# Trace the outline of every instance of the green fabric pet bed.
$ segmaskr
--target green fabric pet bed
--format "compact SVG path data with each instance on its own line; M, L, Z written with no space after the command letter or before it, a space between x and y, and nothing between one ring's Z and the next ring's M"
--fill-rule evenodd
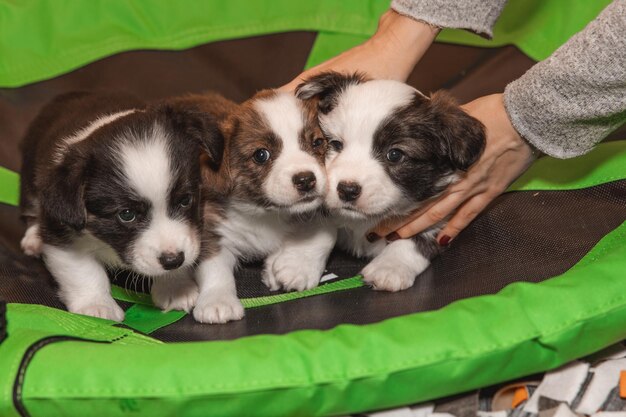
M221 325L200 325L183 312L161 312L152 307L147 294L149 283L112 270L113 293L127 313L122 324L68 313L55 295L56 286L40 261L23 255L18 248L23 230L16 205L20 166L16 143L40 106L55 94L73 89L124 89L147 98L213 89L239 101L257 89L287 82L306 64L316 63L356 43L374 30L378 15L389 5L385 1L299 2L278 1L186 2L57 2L47 1L0 4L0 165L0 222L0 375L0 416L213 416L344 415L439 398L550 369L613 344L626 337L626 141L606 141L585 157L564 161L543 157L499 198L417 280L414 287L399 293L376 292L364 286L357 274L365 262L338 251L332 254L324 282L318 288L300 293L269 292L260 281L260 264L245 264L238 272L238 291L247 310L244 320ZM435 44L425 59L430 63L447 63L452 53L458 60L433 76L419 78L427 69L419 66L411 79L424 92L445 86L461 99L488 92L519 75L516 71L542 59L599 12L607 2L510 2L499 23L493 43L456 30L442 33L441 40L455 45ZM493 70L477 91L475 80L486 66ZM139 49L188 49L184 51L135 51ZM498 47L512 42L530 58L510 47Z

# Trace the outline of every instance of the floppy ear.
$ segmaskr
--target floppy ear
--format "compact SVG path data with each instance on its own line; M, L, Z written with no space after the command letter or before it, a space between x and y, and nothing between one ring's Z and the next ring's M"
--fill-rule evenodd
M435 92L425 104L429 105L431 113L434 117L435 122L434 126L438 131L438 135L442 140L441 144L444 151L448 156L454 169L458 170L465 171L478 160L485 146L485 132L483 124L478 120L464 112L450 95L444 92Z
M210 114L194 110L184 109L169 105L164 106L164 112L167 118L173 125L174 129L185 134L188 137L196 141L207 154L206 160L211 169L217 171L222 163L224 150L224 137L215 118Z
M42 185L40 205L42 209L44 217L57 225L67 226L76 231L80 231L85 227L86 215L84 201L84 180L88 157L78 152L72 152L67 154L62 162L52 170L47 179Z
M314 98L318 98L318 109L323 114L327 114L333 109L336 104L336 99L338 95L350 85L359 84L366 81L366 77L362 73L344 74L333 71L326 71L310 78L298 86L295 91L296 95L299 99L306 100Z

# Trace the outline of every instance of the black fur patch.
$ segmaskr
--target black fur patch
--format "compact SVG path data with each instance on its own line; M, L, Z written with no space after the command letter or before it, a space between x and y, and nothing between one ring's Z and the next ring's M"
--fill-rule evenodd
M442 93L437 93L430 100L417 93L411 103L396 110L380 124L375 133L372 152L374 157L379 160L392 180L404 190L405 198L415 202L420 202L439 194L447 185L442 179L460 170L466 170L478 159L484 147L484 128L480 122L463 112L450 97ZM400 161L392 162L387 158L391 149L402 151L403 156Z
M303 100L308 100L314 98L318 99L317 106L321 114L328 114L337 105L337 98L348 86L365 82L368 78L363 74L356 72L352 74L345 75L334 71L328 71L312 77L307 80L296 88L296 96Z
M70 245L83 231L87 231L111 246L125 263L130 263L130 249L139 234L148 227L152 218L151 203L136 194L125 178L119 157L120 143L137 144L142 141L151 140L154 127L158 125L164 134L170 165L172 182L167 202L169 216L196 226L199 235L202 222L202 196L200 192L200 155L202 150L211 155L212 164L219 167L224 140L210 116L192 112L177 105L165 102L147 107L138 100L121 95L101 95L81 93L62 96L46 106L32 125L23 143L23 175L21 202L22 214L31 221L38 220L43 241L55 245ZM139 110L120 118L96 130L85 139L70 146L62 146L62 141L99 117L131 109ZM127 208L137 213L135 222L123 223L118 216L118 212ZM63 149L61 161L55 158L58 149Z

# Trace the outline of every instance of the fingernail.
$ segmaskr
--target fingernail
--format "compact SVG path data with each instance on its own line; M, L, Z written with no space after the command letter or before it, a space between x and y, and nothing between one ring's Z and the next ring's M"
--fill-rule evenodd
M378 241L378 240L382 237L377 234L373 232L370 233L366 235L366 239L371 243Z
M449 245L451 238L451 237L447 235L443 235L439 240L439 245L443 247L445 247Z
M392 232L385 237L386 241L391 242L395 241L401 238L399 234L396 232Z

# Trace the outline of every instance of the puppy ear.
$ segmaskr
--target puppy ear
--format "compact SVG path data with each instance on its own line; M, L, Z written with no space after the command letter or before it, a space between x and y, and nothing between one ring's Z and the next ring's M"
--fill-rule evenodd
M163 109L167 119L171 121L174 129L195 140L207 154L206 161L212 170L217 171L222 163L224 150L224 137L215 118L211 114L189 109L181 108L171 105L166 105Z
M319 74L310 78L298 86L295 91L296 95L299 99L306 100L314 98L318 98L318 109L323 114L327 114L334 108L338 94L345 90L348 86L362 83L366 81L366 76L360 73L344 74L333 71L327 71Z
M485 132L484 125L478 120L468 114L461 109L452 96L444 92L436 92L431 97L428 103L423 103L429 105L432 113L436 121L435 126L441 139L441 143L443 150L449 158L453 168L457 170L465 171L478 160L485 146Z
M83 195L84 193L84 181L88 158L79 152L71 152L65 156L64 160L53 170L44 183L42 187L40 204L45 218L55 225L67 226L76 231L80 231L85 227L86 215Z

